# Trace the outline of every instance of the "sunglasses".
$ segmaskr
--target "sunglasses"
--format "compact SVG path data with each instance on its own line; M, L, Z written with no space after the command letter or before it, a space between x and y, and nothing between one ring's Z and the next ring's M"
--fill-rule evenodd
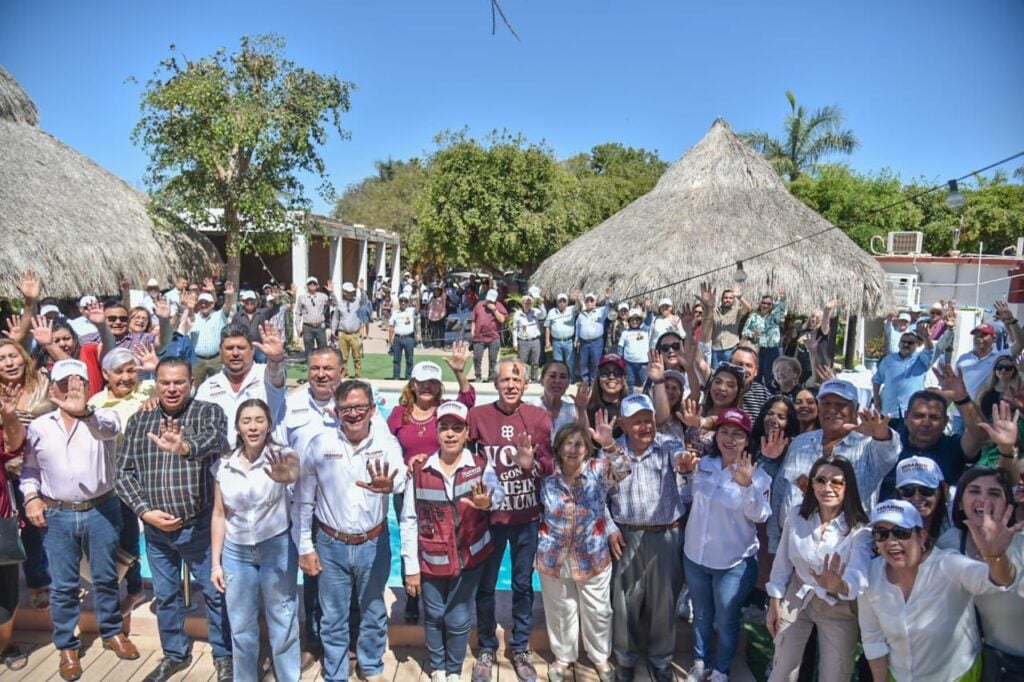
M346 414L361 414L367 412L372 406L369 404L358 404L354 405L338 406L339 413Z
M125 315L126 316L108 316L105 318L107 322L127 322L129 319L129 317Z
M872 530L872 537L875 542L886 542L891 535L897 540L909 540L913 535L913 529L908 529L900 527L893 527L892 529L884 528L876 528Z
M919 493L922 497L931 497L935 495L937 491L936 488L913 484L908 484L898 488L898 491L903 498L912 498L914 495Z
M827 486L834 489L843 489L846 484L845 479L841 477L830 478L823 476L816 476L812 481L817 485L823 487Z
M600 377L604 378L608 378L612 377L617 378L621 378L625 375L624 371L618 368L608 368L604 369L600 369L598 373Z
M455 422L457 423L452 423L438 424L438 432L446 431L450 431L456 433L462 433L468 428L466 424Z
M675 342L673 343L666 343L657 345L657 350L661 352L675 351L679 351L681 347L681 342Z
M1015 366L1011 365L997 365L994 367L994 371L998 371L1011 372L1015 370Z

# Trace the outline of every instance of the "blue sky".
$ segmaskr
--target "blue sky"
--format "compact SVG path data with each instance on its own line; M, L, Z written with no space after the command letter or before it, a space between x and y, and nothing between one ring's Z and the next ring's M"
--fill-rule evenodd
M180 0L174 3L103 1L6 0L0 3L0 63L20 81L39 106L42 127L133 184L141 184L147 157L128 137L137 119L140 88L173 43L190 58L209 54L221 45L234 50L241 35L275 31L288 39L287 56L305 67L336 74L359 85L343 123L352 140L331 139L323 151L332 183L339 190L373 172L373 160L423 155L438 131L468 126L475 135L502 127L548 143L561 159L609 140L657 150L663 159L676 160L721 114L738 130L761 128L778 133L788 106L783 93L789 88L808 107L839 104L863 144L848 162L862 172L890 168L906 179L946 180L1024 149L1024 3L1017 0L979 2L915 1L711 1L503 0L503 7L523 40L519 43L501 27L492 37L489 0L351 1ZM332 207L313 196L315 210L326 213Z

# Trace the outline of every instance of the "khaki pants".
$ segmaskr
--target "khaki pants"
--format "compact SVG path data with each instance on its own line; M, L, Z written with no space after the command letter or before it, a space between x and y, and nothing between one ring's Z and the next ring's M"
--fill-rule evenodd
M567 664L575 662L578 658L580 633L589 658L595 665L602 665L608 660L610 653L612 614L610 599L610 586L612 570L610 565L588 580L578 582L570 578L558 578L539 573L541 592L551 650L558 661Z
M222 368L222 360L219 354L210 358L197 358L197 362L193 367L193 378L194 386L197 388L208 378L219 372Z
M796 597L799 579L794 574L785 596L781 601L781 617L774 643L775 648L772 672L768 682L796 682L805 647L812 630L816 625L819 651L818 682L849 682L856 662L854 656L859 634L856 601L840 600L834 605L830 605L816 596L811 596L805 605L800 604Z
M338 331L338 347L342 357L342 376L348 376L348 359L350 351L353 357L355 370L353 377L358 379L362 374L362 342L358 332L352 333Z

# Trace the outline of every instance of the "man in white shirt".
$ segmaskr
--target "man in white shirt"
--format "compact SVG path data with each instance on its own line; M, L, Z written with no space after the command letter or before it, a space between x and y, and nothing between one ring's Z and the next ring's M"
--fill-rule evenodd
M519 358L528 368L530 375L530 381L535 382L538 378L538 371L541 364L541 337L543 325L543 315L533 307L533 299L529 294L521 298L521 309L515 312L513 320L513 346Z
M984 324L975 327L971 332L973 339L973 350L960 356L956 363L956 369L962 376L968 392L972 400L977 400L988 384L993 372L993 368L999 357L1006 355L1016 356L1022 351L1021 328L1005 305L997 307L997 313L1009 332L1017 340L1011 349L996 350L994 346L996 331L992 325ZM964 426L961 415L955 414L952 423L954 434L963 433Z
M387 644L387 615L383 594L390 571L391 555L387 516L388 496L393 492L404 492L407 473L398 441L388 431L373 424L376 410L371 386L356 379L342 382L335 392L335 410L341 428L314 436L302 458L293 512L298 533L299 566L306 575L320 576L320 599L323 609L320 633L324 649L323 674L325 681L345 682L349 676L349 606L353 590L360 595L361 620L357 645L358 677L363 680L382 680L383 657ZM319 535L314 546L313 533Z
M403 292L399 297L399 308L393 312L389 321L388 336L389 345L393 356L393 380L403 379L408 380L414 360L416 315L414 310L410 305L410 296ZM401 366L403 353L405 358L405 376L401 372Z
M87 318L87 310L89 306L98 303L98 299L94 296L90 295L85 295L80 298L78 306L80 312L80 316L69 320L69 324L79 338L87 334L98 333L98 328Z

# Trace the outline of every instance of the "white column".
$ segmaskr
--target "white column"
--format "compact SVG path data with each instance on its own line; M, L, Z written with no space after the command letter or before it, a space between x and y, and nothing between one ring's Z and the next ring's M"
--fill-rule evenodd
M336 295L340 296L341 287L343 282L343 261L342 256L343 252L342 243L342 238L338 237L331 237L329 244L329 276L333 284Z
M364 283L364 285L369 287L370 283L367 282L368 266L368 242L365 238L360 241L360 257L358 275L357 279L361 279Z
M376 242L377 262L377 276L386 277L386 244L383 242Z
M391 289L397 301L397 295L400 293L401 277L402 272L400 259L401 255L401 245L399 243L394 245L391 282Z
M308 276L308 242L306 236L301 233L296 233L294 239L291 253L292 265L292 282L296 284L299 292L305 291L305 281Z

